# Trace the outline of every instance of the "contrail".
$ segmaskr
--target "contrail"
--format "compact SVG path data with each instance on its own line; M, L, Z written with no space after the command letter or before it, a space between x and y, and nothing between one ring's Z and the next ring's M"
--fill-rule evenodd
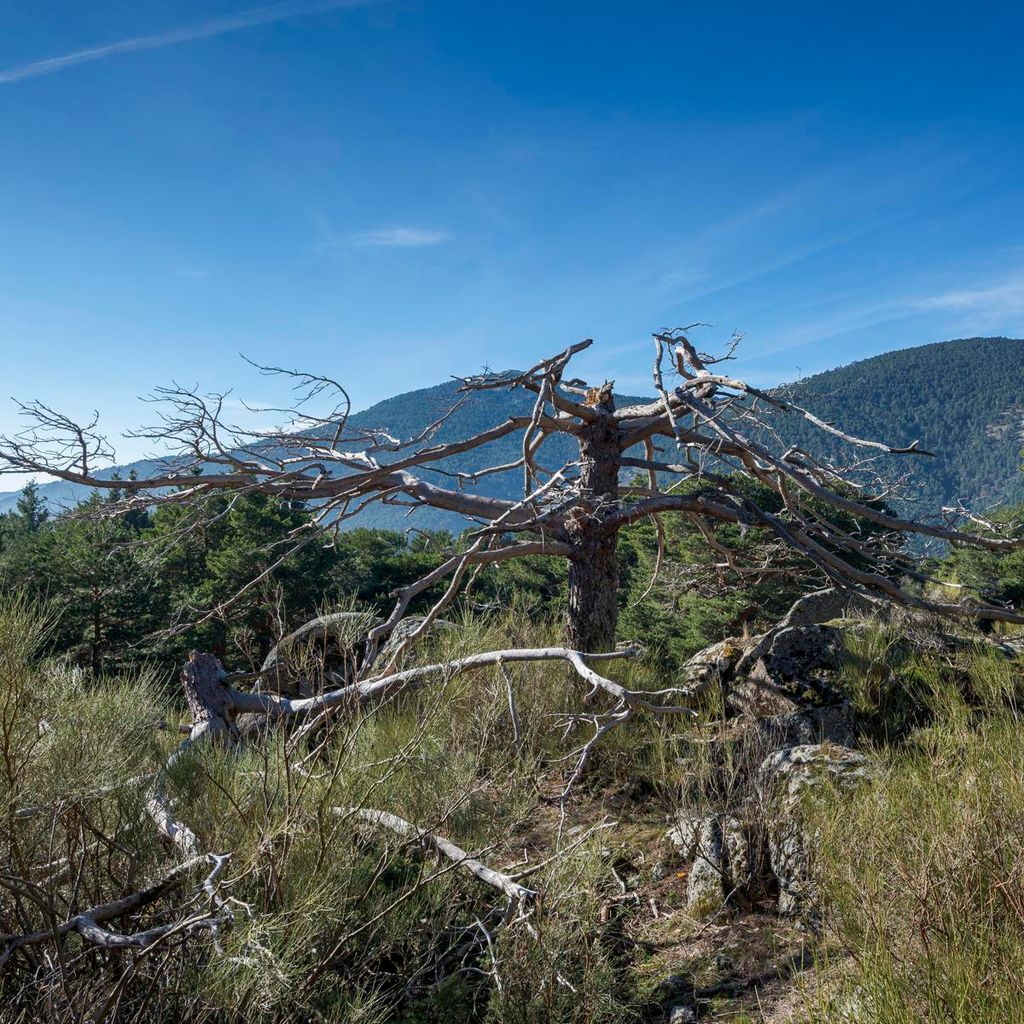
M77 65L127 53L156 49L200 39L209 38L266 24L340 8L367 6L375 0L319 0L319 2L281 3L251 9L167 32L139 36L26 64L0 71L0 84L6 84L34 77L55 73Z

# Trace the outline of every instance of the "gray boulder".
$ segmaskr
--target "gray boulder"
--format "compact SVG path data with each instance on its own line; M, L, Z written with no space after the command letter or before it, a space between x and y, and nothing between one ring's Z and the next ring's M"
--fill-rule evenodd
M812 624L787 627L769 635L759 647L759 654L742 675L733 680L728 695L730 705L740 711L761 718L788 714L811 707L837 706L843 703L843 696L829 683L847 655L841 630L836 627Z
M832 587L807 594L798 599L791 607L784 618L778 624L778 628L824 623L846 616L854 611L866 611L872 606L866 599L855 594Z
M705 818L701 816L682 814L673 826L668 829L665 836L684 862L690 862L695 855L699 837Z
M688 877L687 890L687 909L697 917L708 917L722 910L726 901L726 893L724 885L724 855L721 823L717 817L708 817L703 820L696 842L694 858Z
M763 750L768 751L794 746L830 743L849 747L854 745L856 733L854 713L849 703L845 701L837 705L805 708L763 718L744 723L745 730L752 739L755 733Z
M766 757L759 770L759 781L762 791L762 804L766 812L770 866L779 890L779 911L784 914L813 913L816 897L813 879L813 859L817 838L806 824L802 806L808 793L827 784L849 787L869 777L869 762L862 753L832 744L809 744L781 749Z
M761 844L752 841L751 829L736 817L721 814L705 816L684 815L667 831L666 836L684 862L691 865L687 885L687 905L691 912L702 917L718 912L727 904L749 906L764 896L766 889L766 861Z
M665 1018L667 1024L697 1024L699 1019L696 1010L692 1004L684 1003L678 1003L667 1008Z
M731 677L738 664L756 643L757 639L730 638L711 645L695 654L682 666L680 683L690 696L695 696L707 691Z

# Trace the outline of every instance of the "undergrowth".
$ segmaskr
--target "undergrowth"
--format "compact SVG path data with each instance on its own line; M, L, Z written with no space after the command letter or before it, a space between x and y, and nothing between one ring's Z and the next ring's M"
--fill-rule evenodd
M603 907L615 889L608 838L585 815L590 793L643 779L646 794L673 793L659 737L667 727L640 716L599 745L564 815L555 798L570 772L587 728L563 735L560 715L601 703L573 673L550 663L464 674L332 723L315 759L282 728L235 749L197 748L177 760L168 776L176 813L200 836L205 850L231 855L220 885L234 909L235 923L216 938L165 942L145 952L95 950L76 937L18 949L0 973L0 994L9 1020L410 1021L615 1021L631 1019L638 1000L604 941ZM15 934L54 926L86 907L121 897L161 875L175 859L144 812L148 777L179 741L174 725L187 716L177 697L148 674L98 680L39 657L47 626L31 608L10 602L0 612L0 808L3 818L0 932ZM383 809L451 839L500 869L539 863L561 844L565 852L528 881L544 894L543 908L526 921L500 927L501 894L397 837L371 829L348 812L358 808ZM442 632L417 658L432 662L486 649L552 643L555 628L520 621L466 621ZM180 889L122 926L129 932L182 915L195 886ZM607 669L620 681L638 689L660 684L654 669L640 662Z
M73 935L19 949L0 970L0 1018L6 1021L298 1021L509 1024L650 1021L652 993L671 966L672 944L704 936L708 926L686 919L683 872L662 881L654 916L625 889L654 864L666 814L751 807L750 778L765 751L738 743L721 705L712 701L696 717L635 718L602 739L564 810L557 800L588 728L563 733L561 715L602 706L573 673L550 663L511 666L448 678L355 716L340 716L315 738L318 757L277 728L235 749L198 748L176 761L167 780L177 811L212 852L231 854L219 890L234 910L234 924L217 935L166 940L146 950L99 950ZM851 659L837 682L856 707L875 775L850 792L827 792L810 806L823 908L817 981L803 983L799 1014L815 1024L914 1024L1024 1021L1024 752L1021 663L980 645L920 652L893 623L866 623L851 632ZM141 888L177 859L145 813L148 779L180 741L174 726L187 716L176 692L150 672L95 680L45 657L47 622L37 609L9 599L0 610L0 930L11 935L55 927L75 913ZM355 818L357 808L383 809L449 838L493 866L511 873L555 857L526 882L544 894L541 908L503 927L501 896L451 863ZM498 620L466 619L439 633L415 658L433 662L483 650L557 643L557 626L519 616ZM185 885L111 928L133 932L202 908L201 870ZM634 690L671 686L654 662L642 659L604 668ZM631 941L631 918L642 915L653 943ZM702 1012L746 1020L721 1001Z
M890 742L878 741L874 750L875 778L851 794L832 792L814 808L814 826L819 830L818 871L823 889L830 954L808 1016L821 1024L923 1024L927 1022L1010 1024L1024 1020L1024 742L1020 701L1024 688L1021 663L981 646L955 653L908 654L892 629L875 625L854 644L855 661L847 680L877 736L888 707Z

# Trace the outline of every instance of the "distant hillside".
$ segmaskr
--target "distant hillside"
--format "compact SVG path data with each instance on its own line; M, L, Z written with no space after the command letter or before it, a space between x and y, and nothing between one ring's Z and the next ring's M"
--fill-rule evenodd
M395 396L351 416L348 424L354 429L380 428L397 438L415 437L459 402L458 382L449 382ZM512 415L529 415L536 397L521 388L511 392L487 391L475 393L443 423L430 443L441 443L471 436L500 423ZM404 529L412 525L418 528L448 528L457 533L466 527L466 521L455 514L433 509L417 509L411 517L407 507L374 505L365 510L347 525ZM468 471L515 461L521 455L521 437L512 435L445 461L443 467L447 472ZM522 497L522 473L518 471L485 477L472 488L477 492L502 497ZM61 482L40 485L40 493L53 508L63 509L74 505L89 495L87 488ZM545 445L543 463L558 468L575 455L570 440L558 436ZM156 472L157 462L142 460L119 467L122 477L133 469L143 478ZM17 493L0 494L0 513L13 508L17 500ZM648 400L632 396L615 396L621 406ZM431 479L454 486L450 478L435 473ZM115 471L113 467L99 475L107 477ZM386 455L377 455L383 463L389 460Z
M1014 502L1024 501L1024 477L1020 470L1022 441L1024 437L1024 340L1000 338L972 338L945 342L891 352L806 378L785 389L799 404L855 435L903 446L917 440L937 457L887 459L890 472L909 471L916 511L935 510L963 498L979 511L997 501ZM828 454L838 454L843 445L802 420L787 424L787 439Z
M793 400L853 434L904 445L916 439L938 456L933 459L887 459L889 473L909 472L916 511L933 510L962 498L979 509L998 501L1024 501L1024 477L1019 470L1024 423L1024 341L1001 338L976 338L944 342L887 353L801 380L783 389ZM402 438L416 435L458 401L457 383L450 382L389 398L351 417L353 427L376 427ZM511 393L495 391L477 393L442 426L435 440L444 442L470 435L532 408L533 396L519 389ZM463 520L451 514L424 508L410 518L404 508L372 506L353 525L462 529ZM517 459L520 441L516 435L449 460L448 470L472 470ZM840 453L841 444L802 421L785 418L785 439L819 452L848 459L850 452ZM499 496L520 496L522 476L517 472L485 478L476 489ZM62 483L45 484L40 491L53 506L66 507L86 496L86 490ZM557 467L574 455L566 439L557 438L544 448L544 462ZM135 467L141 477L153 472L154 463L138 462L122 468L122 474ZM0 512L12 508L17 495L0 493ZM621 396L620 405L643 400Z

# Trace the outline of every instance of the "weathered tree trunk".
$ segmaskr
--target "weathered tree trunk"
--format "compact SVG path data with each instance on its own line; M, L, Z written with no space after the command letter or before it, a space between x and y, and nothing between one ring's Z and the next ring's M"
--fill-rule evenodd
M191 739L195 741L206 732L220 734L229 739L235 738L234 715L229 692L224 683L225 672L218 659L211 654L192 651L182 671L181 680L186 699L192 718Z
M575 649L594 652L608 651L614 647L618 615L617 534L605 528L605 520L617 509L619 434L610 387L605 386L594 411L604 414L595 422L587 425L579 440L581 462L579 503L566 520L566 533L575 550L569 561L567 642Z
M569 589L567 632L567 643L574 649L589 652L602 652L614 648L618 614L616 542L614 535L594 545L579 545L580 555L570 560L568 573Z

